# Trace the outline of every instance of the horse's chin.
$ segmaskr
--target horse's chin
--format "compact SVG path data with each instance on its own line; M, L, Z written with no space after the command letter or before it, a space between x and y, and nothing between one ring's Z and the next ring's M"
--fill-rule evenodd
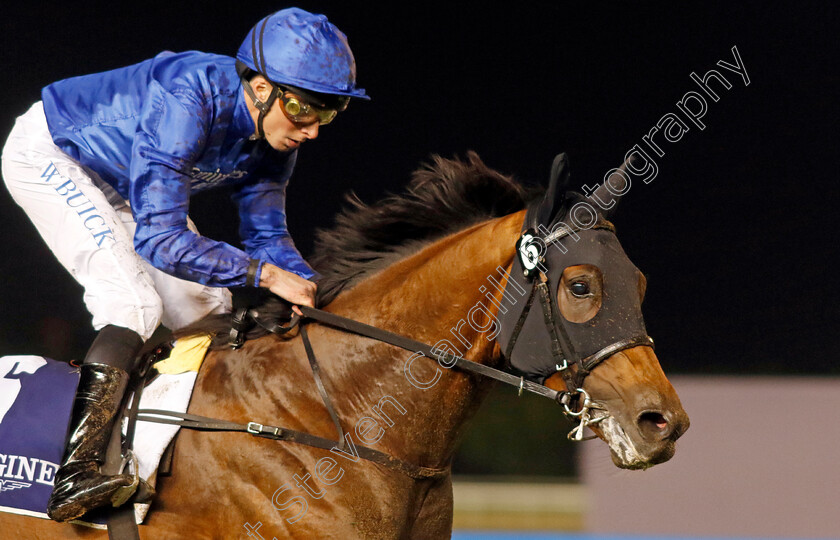
M628 435L614 416L610 415L597 423L596 434L608 444L613 462L618 468L634 470L643 470L667 461L672 458L675 453L675 444L673 440L663 441L657 445L649 445L637 443Z

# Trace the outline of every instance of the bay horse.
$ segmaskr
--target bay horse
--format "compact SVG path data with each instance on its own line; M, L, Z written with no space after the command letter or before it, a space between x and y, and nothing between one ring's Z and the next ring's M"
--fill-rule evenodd
M460 434L494 384L489 379L420 358L394 346L317 323L305 326L321 368L321 377L349 438L428 471L426 475L409 475L353 456L353 446L333 451L234 433L204 433L182 429L175 447L172 475L158 479L157 496L139 536L144 539L316 538L365 539L449 539L452 530L453 504L450 465ZM505 281L512 270L527 205L538 193L489 168L471 151L465 160L434 159L432 164L415 172L407 191L369 206L356 199L338 217L334 229L319 232L313 264L320 274L318 305L325 310L427 343L434 343L445 337L464 346L466 360L501 369L505 363L499 342L463 320L469 307L482 303L492 315L498 314L499 291L487 293L487 277ZM218 348L208 353L197 379L188 413L239 422L263 422L335 440L337 431L316 387L301 337L268 335L246 341L241 349ZM616 466L642 469L671 458L676 440L688 427L688 418L650 345L636 345L610 354L583 380L583 387L605 421L589 426L609 444ZM574 264L564 269L555 295L561 314L572 322L588 321L606 296L579 294L583 277L594 288L602 287L597 268ZM105 531L0 513L0 537L20 539L106 538ZM566 385L559 371L544 379L545 386L562 392ZM630 287L640 303L645 285L642 274Z

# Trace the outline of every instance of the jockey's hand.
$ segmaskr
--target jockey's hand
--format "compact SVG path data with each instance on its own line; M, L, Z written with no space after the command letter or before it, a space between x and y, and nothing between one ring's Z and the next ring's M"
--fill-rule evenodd
M298 305L313 307L317 285L313 282L264 261L260 276L260 286L268 289L273 293L293 304L292 308L295 313L302 315Z

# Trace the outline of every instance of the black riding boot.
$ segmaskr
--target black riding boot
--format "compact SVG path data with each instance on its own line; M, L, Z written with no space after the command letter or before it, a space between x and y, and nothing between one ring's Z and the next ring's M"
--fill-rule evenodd
M133 484L133 476L125 474L109 476L100 474L100 466L105 463L106 452L116 418L120 410L134 360L143 343L139 335L129 329L113 326L107 326L101 330L91 347L81 367L80 379L75 398L64 459L55 476L54 487L46 512L55 521L66 521L78 518L88 511L109 503L118 489Z

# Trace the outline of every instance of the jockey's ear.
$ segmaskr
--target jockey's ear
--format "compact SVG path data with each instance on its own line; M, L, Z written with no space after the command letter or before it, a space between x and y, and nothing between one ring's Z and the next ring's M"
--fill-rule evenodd
M266 102L272 90L272 86L263 75L257 74L246 83L250 84L256 95L261 101Z
M554 159L552 166L548 185L543 200L538 209L536 217L538 224L547 224L552 223L557 213L562 207L569 184L570 173L568 165L568 159L566 153L560 153Z

